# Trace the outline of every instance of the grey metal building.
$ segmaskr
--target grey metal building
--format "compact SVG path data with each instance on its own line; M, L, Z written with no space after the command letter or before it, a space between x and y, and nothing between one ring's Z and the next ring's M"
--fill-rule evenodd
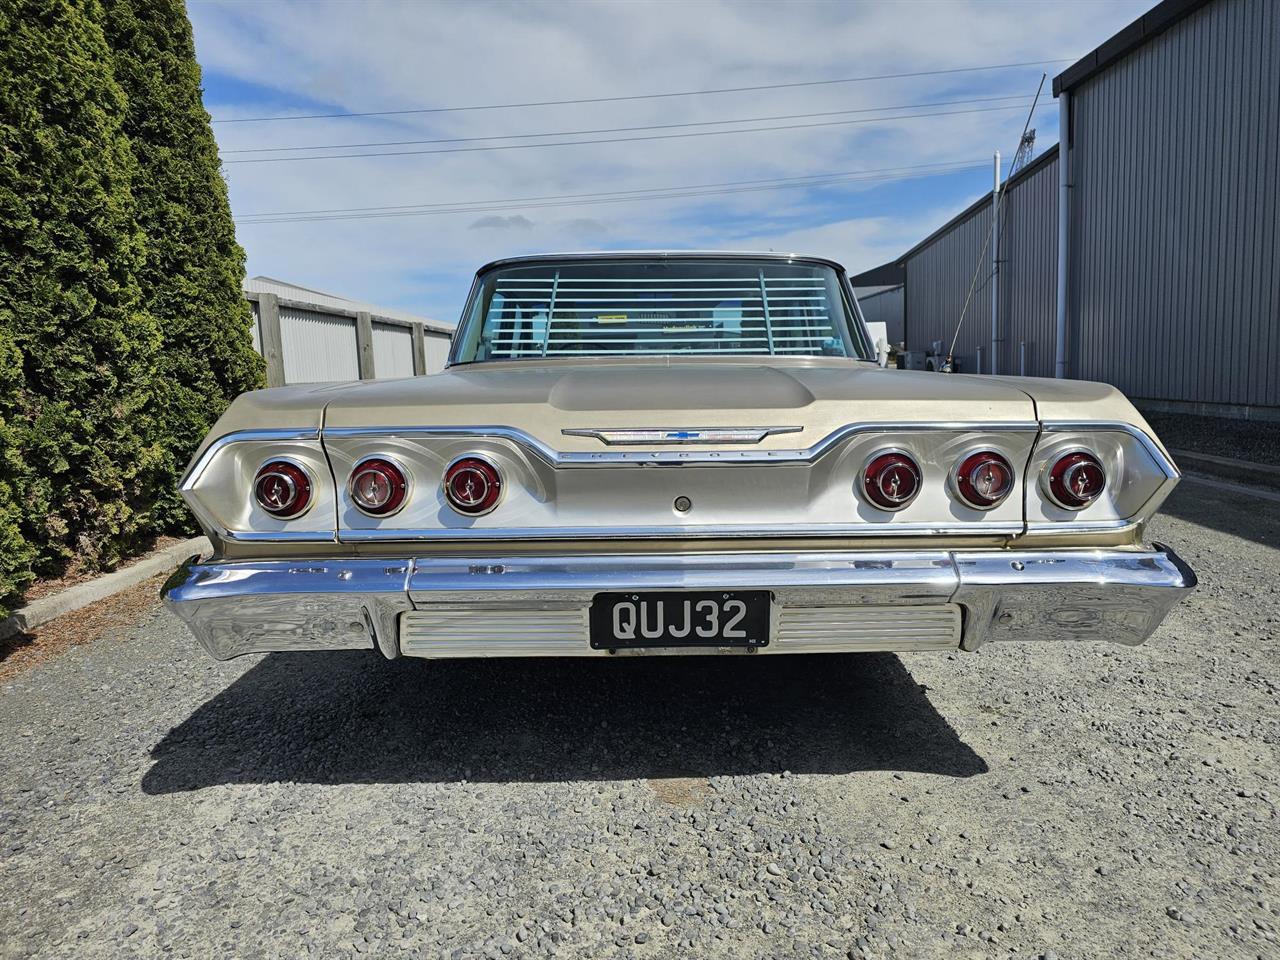
M260 275L244 281L243 290L254 314L253 345L266 359L268 385L413 376L442 370L447 356L454 326L392 308L380 307Z
M866 287L855 287L854 291L864 318L868 323L885 323L887 340L893 346L903 341L904 299L904 285L900 283L892 286Z
M960 372L992 372L1007 373L1109 381L1149 408L1268 418L1280 417L1280 33L1280 4L1272 0L1166 0L1053 80L1067 148L1054 146L1005 183L995 271L991 267L992 194L988 194L906 253L899 261L905 272L904 337L910 350L923 351L953 335L976 271L977 285L954 352Z

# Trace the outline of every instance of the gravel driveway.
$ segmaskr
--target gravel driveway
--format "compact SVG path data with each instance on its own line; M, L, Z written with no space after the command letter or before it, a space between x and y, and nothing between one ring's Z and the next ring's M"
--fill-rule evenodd
M1145 647L1005 645L954 655L386 663L375 654L269 655L216 664L204 656L177 620L157 609L126 629L24 672L0 690L0 957L613 957L1278 957L1280 714L1280 506L1186 482L1150 533L1175 545L1201 575L1201 587Z

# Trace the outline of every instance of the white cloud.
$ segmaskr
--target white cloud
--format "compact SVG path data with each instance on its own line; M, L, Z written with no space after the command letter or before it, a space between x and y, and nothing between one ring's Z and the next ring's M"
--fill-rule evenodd
M535 223L522 215L502 216L498 215L488 215L475 220L469 225L469 229L506 229L531 230Z
M192 4L198 52L210 80L207 104L215 116L382 110L633 94L814 80L1082 55L1143 11L1146 2L1080 4L962 2L874 4L684 2L471 4L337 3ZM506 210L427 216L239 226L252 273L266 273L448 318L455 316L475 266L496 257L538 250L613 247L770 247L821 253L863 269L901 252L984 189L990 177L977 170L968 193L940 198L927 181L913 181L900 210L885 211L884 191L877 183L851 184L839 193L839 211L804 190L738 193L726 196ZM538 197L875 169L988 156L994 146L1013 149L1026 106L998 112L774 132L579 146L287 163L230 164L226 167L236 216L266 212ZM297 145L472 137L775 116L1034 92L1038 69L1018 70L619 103L273 123L215 124L223 151ZM1054 142L1056 118L1052 100L1037 121L1042 146Z

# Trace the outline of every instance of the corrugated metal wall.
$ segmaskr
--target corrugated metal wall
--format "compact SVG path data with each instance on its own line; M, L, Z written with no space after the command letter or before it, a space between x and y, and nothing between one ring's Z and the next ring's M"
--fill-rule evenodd
M1006 184L1002 212L1000 251L1000 353L998 371L1005 375L1020 373L1020 346L1025 343L1026 376L1053 376L1056 308L1057 150L1054 146ZM991 261L990 250L991 198L989 193L941 233L906 257L905 314L906 337L909 350L926 351L939 339L945 354L972 284L973 292L955 349L959 372L975 373L979 346L982 351L982 373L990 373L991 309Z
M358 380L359 376L355 319L290 307L282 305L280 309L280 323L285 382L290 384L312 382Z
M411 329L404 326L373 322L372 327L372 340L374 359L374 370L377 378L400 377L409 377L414 375L413 362L413 338Z
M929 350L935 341L942 341L942 353L946 353L957 327L976 268L978 277L955 350L957 369L961 372L976 372L977 347L989 341L990 319L990 294L986 281L990 273L990 249L984 246L990 230L990 204L989 200L952 225L950 229L908 256L906 261L905 322L908 350Z
M1073 89L1071 139L1072 220L1068 302L1069 377L1113 383L1136 399L1280 407L1280 53L1280 4L1272 0L1217 0L1190 14ZM1027 342L1027 374L1053 376L1056 308L1057 154L1056 146L1009 184L1001 248L1001 374L1019 372L1018 343ZM990 194L906 256L905 323L909 350L927 350L935 339L949 342L990 228ZM990 325L989 257L982 257L976 290L956 350L961 372L973 372L977 346L989 353Z
M436 372L443 369L447 360L451 344L451 338L431 331L424 331L424 347L427 372Z
M272 293L281 299L306 303L325 313L330 307L336 312L353 312L363 311L395 323L423 323L425 328L449 336L452 329L450 325L403 310L351 299L265 276L254 276L244 280L242 286L245 291L251 293Z
M904 309L904 287L897 286L872 294L858 297L858 303L864 318L868 323L881 322L886 324L887 337L890 344L896 344L904 339L903 327Z
M253 321L251 328L252 341L254 350L260 354L262 353L261 334L259 328L259 304L255 301L250 300L249 303L252 315Z
M1000 344L999 373L1049 377L1054 376L1056 339L1057 227L1058 221L1057 198L1058 161L1055 147L1045 160L1009 185L1004 205L1000 253ZM990 292L986 297L986 330L990 328ZM1025 348L1025 371L1019 354Z
M271 290L246 291L246 295L253 315L252 342L256 351L263 353L264 326L273 329L274 317L278 317L280 350L277 368L268 363L268 382L273 385L360 379L360 327L356 317L345 308L332 312L323 304L278 301ZM369 329L373 375L376 379L414 376L416 347L414 329L421 321L411 323L394 318L372 317ZM441 371L445 365L451 343L451 335L423 326L421 368L428 374ZM271 307L266 307L257 297L267 294ZM269 330L265 339L272 341Z
M362 332L367 329L369 340L365 347L366 375L381 378L414 376L415 365L429 374L444 369L453 331L440 322L398 310L370 305L262 276L246 279L242 286L254 317L253 344L259 353L277 342L275 331L278 323L279 357L268 358L267 379L270 385L360 379ZM423 330L423 350L419 352L415 329ZM364 328L356 319L368 313L370 324Z
M1280 6L1272 0L1220 0L1200 9L1073 91L1072 152L1071 376L1109 381L1137 398L1234 404L1280 405L1280 149Z

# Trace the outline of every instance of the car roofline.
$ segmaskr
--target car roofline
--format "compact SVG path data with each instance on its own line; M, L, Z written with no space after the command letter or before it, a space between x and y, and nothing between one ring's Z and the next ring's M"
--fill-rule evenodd
M612 261L665 259L676 260L771 260L783 262L815 263L831 267L842 274L846 274L846 268L838 262L827 258L790 253L738 251L692 250L622 250L618 251L602 251L535 254L498 259L485 264L476 271L477 276L498 268L568 261Z

